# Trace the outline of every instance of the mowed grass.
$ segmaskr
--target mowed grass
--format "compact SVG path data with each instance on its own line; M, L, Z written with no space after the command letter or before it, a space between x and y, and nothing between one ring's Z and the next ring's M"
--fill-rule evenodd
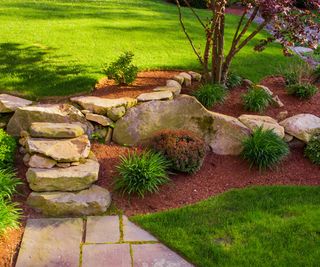
M149 231L170 247L178 252L197 266L207 267L212 266L305 266L319 266L320 248L320 187L270 186L272 187L255 187L239 190L233 190L194 205L164 212L133 217L131 219Z
M161 0L67 0L0 0L0 91L12 92L34 98L48 96L68 95L91 90L97 80L104 76L101 71L102 65L115 59L121 52L129 50L135 53L135 62L141 70L156 69L199 69L199 64L181 29L178 19L176 7ZM292 59L285 58L279 45L272 45L262 53L254 52L253 47L260 39L267 36L261 33L254 41L239 54L233 65L234 71L256 82L265 76L274 73L290 64ZM189 10L184 9L186 25L197 46L201 45L204 41L202 28L197 24ZM238 17L227 15L226 44L228 48L231 41ZM209 14L206 10L200 10L199 14L204 18Z

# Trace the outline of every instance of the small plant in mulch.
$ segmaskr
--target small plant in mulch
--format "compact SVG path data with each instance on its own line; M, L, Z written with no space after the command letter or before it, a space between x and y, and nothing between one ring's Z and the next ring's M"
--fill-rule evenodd
M136 66L132 63L134 55L132 52L124 52L124 53L120 55L118 59L110 64L104 67L104 71L109 79L114 79L118 85L126 85L130 84L134 82L137 76L138 72L138 67Z
M228 89L232 89L233 88L241 85L243 81L242 77L233 72L229 72L227 79L226 85Z
M14 157L17 146L17 144L15 138L9 135L2 129L0 129L0 169L5 169L9 167L12 167L14 162Z
M307 83L297 83L299 84L294 84L287 87L286 89L288 93L297 97L301 99L309 99L313 96L318 92L318 88L315 85Z
M17 192L16 187L22 183L16 176L9 166L8 169L1 169L0 172L0 237L9 229L13 229L19 227L19 221L21 209L17 205L16 203L12 203L11 200L12 196Z
M250 88L246 94L242 95L242 101L245 109L249 111L256 112L263 112L272 102L272 97L271 95L261 88L254 86Z
M120 163L117 168L119 175L115 182L115 189L120 191L129 195L137 194L138 196L143 197L147 193L153 193L158 191L159 186L168 182L169 178L167 172L169 167L169 163L163 155L159 153L152 151L144 151L140 153L134 151L125 156L120 156Z
M320 135L317 135L313 136L305 148L304 153L306 157L310 159L312 163L319 165L320 165Z
M192 132L183 130L164 130L155 134L152 140L151 145L152 149L159 152L165 156L169 160L171 164L171 168L176 171L183 172L191 174L197 172L201 167L203 163L206 153L206 147L204 141Z
M214 106L215 104L220 103L224 101L227 94L227 91L225 87L219 84L211 84L207 84L201 85L193 94L201 104L205 106L206 108L210 108Z
M250 137L246 138L243 142L243 146L242 157L249 162L251 167L256 166L261 170L271 169L287 156L289 153L289 148L287 143L271 130L263 130L261 127L256 129Z

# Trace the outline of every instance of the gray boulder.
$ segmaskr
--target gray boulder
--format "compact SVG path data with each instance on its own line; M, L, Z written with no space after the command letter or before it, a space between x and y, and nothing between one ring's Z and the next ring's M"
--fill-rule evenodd
M251 130L234 117L208 111L194 97L186 95L181 95L170 101L154 101L143 103L128 110L125 116L116 122L113 135L113 140L119 144L124 145L131 145L146 144L156 131L167 129L183 129L193 131L204 139L207 145L210 146L214 153L226 155L238 155L242 150L242 140L250 134Z

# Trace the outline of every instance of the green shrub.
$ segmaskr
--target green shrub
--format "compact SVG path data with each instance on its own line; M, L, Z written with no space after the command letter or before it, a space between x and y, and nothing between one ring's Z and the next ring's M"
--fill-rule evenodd
M311 84L301 83L297 84L295 84L291 85L286 88L288 93L298 97L298 98L303 99L309 99L313 96L318 92L318 88L315 86Z
M243 80L242 77L241 77L236 74L232 72L229 72L227 79L226 86L230 89L241 85Z
M255 87L253 87L249 89L247 93L242 96L243 105L246 110L254 112L261 112L265 110L270 104L272 102L272 98L271 95L261 88Z
M311 162L315 164L320 165L320 135L315 135L317 136L313 136L305 148L305 150L304 152L306 157L308 157L311 161Z
M167 173L167 169L169 168L169 163L164 156L158 153L151 151L146 151L139 154L136 152L129 153L127 156L120 156L120 163L117 167L118 173L119 171L119 176L115 182L115 189L121 191L130 195L134 194L138 194L140 197L144 197L145 193L150 192L150 193L158 191L158 187L163 184L168 182L169 180Z
M210 108L214 106L214 105L218 103L223 102L226 96L227 92L224 86L217 84L203 84L205 85L201 85L193 94L205 107Z
M110 64L105 66L104 70L106 74L109 79L114 79L118 84L122 85L131 84L136 78L138 73L138 69L137 66L133 65L132 62L134 55L132 52L126 52L121 55L120 55L118 59Z
M9 167L13 166L15 153L17 146L16 140L11 136L6 133L3 129L0 129L0 169L6 169Z
M246 138L243 142L243 146L242 157L249 162L251 167L256 166L261 170L274 167L277 164L289 154L289 148L287 143L271 130L264 130L261 128L257 128L250 137Z
M16 174L12 171L9 169L1 169L0 172L0 199L11 199L11 197L15 192L16 194L16 186L23 183L18 179L16 178Z
M204 141L197 136L193 133L189 131L181 130L164 130L155 134L152 140L151 145L154 150L159 152L162 154L170 161L172 169L177 171L189 173L194 173L198 171L201 167L203 163L206 152L206 147Z
M314 69L313 74L313 75L315 79L315 81L319 81L320 79L320 65L319 65Z
M21 209L19 208L18 207L16 203L12 203L7 200L1 199L0 200L0 236L1 236L6 233L7 230L17 228L19 225L19 220L21 213Z

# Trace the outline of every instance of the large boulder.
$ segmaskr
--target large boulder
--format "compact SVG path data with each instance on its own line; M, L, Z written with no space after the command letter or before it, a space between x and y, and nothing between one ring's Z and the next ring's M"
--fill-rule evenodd
M280 137L284 139L285 135L284 127L280 126L276 120L272 118L267 116L249 115L241 115L239 118L240 121L249 128L253 130L254 130L260 127L265 130L273 130L275 134L276 134Z
M26 203L37 211L42 213L48 216L61 216L72 215L76 216L89 215L98 215L102 213L106 212L111 203L111 195L109 191L101 187L94 185L87 189L77 192L32 192L29 196Z
M66 168L53 168L49 169L37 168L31 168L27 171L26 176L28 182L31 189L35 191L45 191L43 192L52 191L77 191L85 189L90 187L93 182L97 181L98 177L99 169L99 163L95 161L91 160L87 160L86 162L77 166L73 166Z
M28 106L32 104L32 101L31 101L17 97L6 94L0 94L0 113L8 113L13 112L18 108Z
M285 132L297 138L298 139L307 143L310 141L311 137L315 134L319 134L320 132L320 118L312 114L301 114L290 117L279 123L285 128Z
M217 113L211 112L205 109L194 97L186 95L181 95L170 101L154 101L143 103L128 110L125 116L116 122L113 136L113 140L118 143L124 145L135 145L148 143L149 140L155 132L164 129L183 129L193 131L204 139L206 143L215 153L225 155L238 155L242 150L242 140L252 132L236 118Z
M120 107L122 106L126 108L129 108L137 104L137 100L136 99L124 97L125 98L111 99L92 96L82 96L78 97L74 97L70 100L78 104L83 108L97 114L106 115L109 110L116 107Z
M84 135L79 137L70 139L55 139L33 138L28 138L26 142L26 148L28 152L32 154L35 153L42 154L55 160L58 162L74 162L88 157L90 152L90 146L91 148L90 142L88 136Z
M40 122L36 122L31 124L29 131L31 136L33 137L48 138L73 138L78 137L85 134L82 126L80 124L74 123L73 124L69 123L54 123Z
M71 105L67 104L60 104L62 105L54 104L47 104L45 105L28 106L26 107L18 108L8 123L7 128L8 133L14 136L20 136L20 132L23 130L28 131L30 127L33 122L39 122L62 123L71 123L76 122L80 123L84 130L87 131L91 124L86 120L84 116L78 109Z

